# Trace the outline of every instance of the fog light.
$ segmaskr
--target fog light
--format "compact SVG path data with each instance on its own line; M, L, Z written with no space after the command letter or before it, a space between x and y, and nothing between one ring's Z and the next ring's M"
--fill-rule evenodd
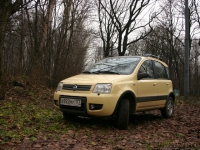
M98 110L102 109L103 105L101 104L89 104L89 109L92 110Z
M90 106L91 111L92 110L96 109L95 108L95 107L92 103Z

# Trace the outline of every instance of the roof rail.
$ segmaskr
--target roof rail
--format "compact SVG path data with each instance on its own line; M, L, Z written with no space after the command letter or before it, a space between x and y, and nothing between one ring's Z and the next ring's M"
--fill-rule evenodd
M160 60L163 60L158 56L157 56L150 54L145 54L142 56L147 57L151 57L156 58Z

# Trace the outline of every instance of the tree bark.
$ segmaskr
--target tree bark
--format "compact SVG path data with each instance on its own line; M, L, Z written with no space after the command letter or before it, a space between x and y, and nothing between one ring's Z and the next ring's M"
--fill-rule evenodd
M2 63L3 60L2 59L3 46L4 42L5 35L7 23L10 16L20 9L21 3L22 5L23 0L17 0L13 3L12 4L12 0L4 0L0 2L0 100L6 99L5 98L5 83L4 74L2 68L3 68Z
M56 0L49 0L49 3L47 7L47 12L45 16L41 26L40 29L39 35L40 41L36 41L39 43L36 45L35 46L37 47L35 52L33 60L34 60L34 63L32 75L33 76L37 78L37 80L42 81L44 78L45 74L43 58L43 50L45 47L45 43L47 39L48 31L51 26L52 14L54 6L56 2ZM35 37L36 39L34 40L37 40L37 38Z

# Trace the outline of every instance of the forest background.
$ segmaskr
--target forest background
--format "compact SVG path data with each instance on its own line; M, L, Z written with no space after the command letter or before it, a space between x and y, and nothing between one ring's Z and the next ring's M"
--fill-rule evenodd
M148 53L161 57L169 66L170 74L174 84L174 89L178 89L183 96L184 88L184 64L185 30L185 15L184 17L185 7L184 0L145 0L135 1L127 0L123 1L119 0L28 0L1 0L0 3L0 100L5 98L6 85L10 83L11 78L18 76L30 77L35 83L42 84L51 88L55 88L60 80L81 73L88 65L108 56L125 55L141 55ZM200 66L199 62L200 48L199 44L200 18L200 0L189 0L190 20L190 36L189 79L190 95L200 95Z
M108 56L141 55L148 53L161 57L169 66L170 74L173 81L174 88L183 96L184 78L185 23L185 7L184 0L92 0L0 0L0 99L6 99L0 101L0 149L72 149L172 149L199 149L200 145L200 111L199 107L200 83L200 66L199 62L200 46L199 40L200 36L200 0L189 0L190 20L190 37L189 78L190 97L188 101L183 101L181 96L176 98L175 105L175 113L173 117L169 119L163 119L157 110L143 113L139 113L131 116L128 130L118 130L115 126L115 120L103 118L93 118L75 117L65 121L60 111L55 109L53 105L53 93L59 81L63 79L80 73L90 64Z

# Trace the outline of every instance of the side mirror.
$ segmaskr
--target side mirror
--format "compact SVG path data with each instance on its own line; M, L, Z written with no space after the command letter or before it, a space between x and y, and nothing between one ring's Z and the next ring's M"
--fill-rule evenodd
M138 77L137 75L138 80L145 78L149 78L151 76L147 73L138 73Z

